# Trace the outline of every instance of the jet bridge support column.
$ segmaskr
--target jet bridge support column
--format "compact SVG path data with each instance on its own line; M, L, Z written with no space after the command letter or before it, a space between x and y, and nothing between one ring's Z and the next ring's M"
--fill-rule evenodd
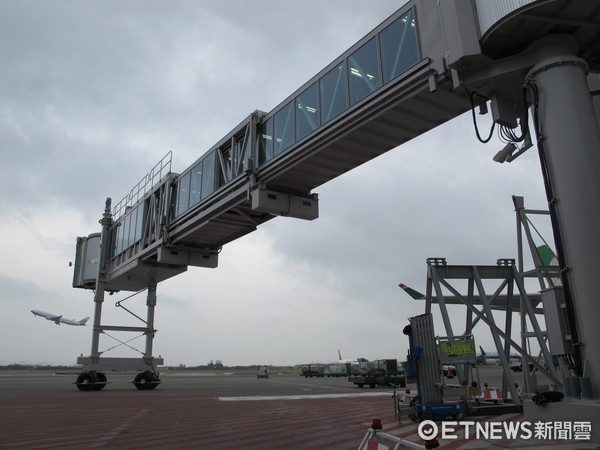
M111 199L107 198L104 213L100 223L102 227L98 268L94 297L95 310L93 323L91 352L89 356L81 356L77 358L77 363L82 365L82 371L77 378L76 385L80 391L97 391L103 389L107 383L107 377L105 373L108 370L135 370L139 371L133 382L137 389L144 390L156 388L160 382L157 366L164 364L162 357L156 358L152 356L154 334L155 336L154 321L157 283L154 279L148 283L146 321L130 311L119 303L116 304L146 324L145 327L102 325L102 310L107 282L107 261L109 256L110 234L110 229L113 224L111 210ZM105 357L99 349L100 335L108 331L145 333L145 348L142 358L112 357ZM126 344L128 343L115 338L122 345L126 345L135 351L142 352Z
M112 223L111 202L111 198L106 198L105 207L102 219L98 222L102 225L100 244L100 249L96 282L96 288L94 294L94 303L95 307L92 334L92 340L90 357L86 358L82 357L78 358L78 363L83 364L82 371L75 382L79 390L84 391L97 391L103 389L106 385L107 379L105 374L99 371L100 367L97 367L100 357L99 346L100 335L102 331L101 321L106 281L105 264L106 266L110 229Z
M97 359L100 355L99 350L99 341L101 330L101 320L106 280L105 267L107 259L108 241L110 230L112 223L111 202L111 198L107 198L105 204L105 208L102 219L98 222L102 225L100 245L100 255L98 265L98 272L96 284L96 289L94 295L94 301L95 309L94 313L93 330L91 352L90 356Z
M154 317L157 295L156 297L157 283L153 282L149 284L147 292L147 326L148 330L145 337L145 347L144 358L152 358L153 346L153 341L155 332L154 327Z
M567 300L567 313L571 315L570 322L575 325L573 344L580 353L576 376L587 377L591 380L592 396L600 396L600 360L597 345L600 340L600 328L596 312L598 308L598 275L597 266L600 255L600 210L597 206L600 196L600 131L586 77L588 69L586 62L576 57L577 43L573 37L565 36L541 39L540 45L545 47L545 56L529 72L526 78L537 86L538 102L537 110L539 126L538 146L553 222L565 288L571 292L572 301Z

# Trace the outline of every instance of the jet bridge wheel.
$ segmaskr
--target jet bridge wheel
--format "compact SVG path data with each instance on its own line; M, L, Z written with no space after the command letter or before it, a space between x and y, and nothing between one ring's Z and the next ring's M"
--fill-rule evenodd
M93 387L96 380L94 375L90 373L81 373L77 378L76 382L77 388L81 391L92 391Z
M107 378L104 373L94 372L84 372L79 375L75 383L80 391L97 391L101 390L105 387L107 382Z
M96 373L96 381L92 389L97 391L101 390L105 387L107 382L107 378L105 374L103 373Z
M133 382L135 386L138 390L151 390L156 388L160 382L159 376L158 374L146 371L141 373L137 374Z

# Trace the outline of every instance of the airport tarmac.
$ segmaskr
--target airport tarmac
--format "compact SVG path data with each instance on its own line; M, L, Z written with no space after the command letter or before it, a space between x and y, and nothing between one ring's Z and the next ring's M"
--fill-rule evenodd
M356 449L367 431L374 417L382 418L384 432L421 443L415 423L406 418L400 423L394 412L391 388L361 389L355 387L344 378L304 378L299 376L271 374L270 379L258 379L253 375L224 374L209 376L201 372L166 372L161 375L162 383L156 390L138 391L131 383L133 375L108 375L109 383L103 391L80 392L73 383L77 376L33 372L13 373L0 371L0 448L212 448L277 449L287 448ZM509 443L501 440L458 440L441 441L441 448L501 448L552 446L556 448L598 448L591 443L558 441ZM519 413L504 416L480 417L473 420L516 421L524 419ZM491 377L498 369L483 368Z

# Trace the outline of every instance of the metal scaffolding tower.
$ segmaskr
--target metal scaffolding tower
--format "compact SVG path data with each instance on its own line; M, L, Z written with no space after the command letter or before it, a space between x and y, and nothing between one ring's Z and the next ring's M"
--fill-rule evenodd
M511 349L519 353L524 366L530 365L548 378L549 382L561 387L562 382L555 368L545 340L545 333L541 328L535 313L539 311L539 298L533 298L526 292L522 276L517 269L514 259L499 259L496 266L487 266L447 265L445 258L428 258L427 263L427 281L426 312L430 312L434 303L438 303L447 336L459 336L472 334L474 327L481 321L489 327L503 370L503 392L510 392L515 404L520 402L509 360ZM512 338L512 316L513 312L519 312L532 326L534 334L529 334L526 329L521 331L534 338L541 349L542 361L530 355L525 345L516 343ZM465 330L460 333L455 333L447 306L451 304L461 304L466 307ZM494 310L505 312L505 320L503 328L494 317ZM467 285L466 290L461 293L456 284ZM536 387L526 385L526 389L535 389ZM451 294L444 295L444 289ZM496 286L490 288L491 283Z

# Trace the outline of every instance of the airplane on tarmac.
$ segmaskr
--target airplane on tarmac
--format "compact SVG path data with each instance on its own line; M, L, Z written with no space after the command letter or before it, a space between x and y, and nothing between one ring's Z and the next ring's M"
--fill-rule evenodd
M34 316L38 316L43 317L48 320L53 321L58 325L62 323L69 325L78 326L85 326L87 321L90 319L87 317L78 321L64 318L60 315L56 315L48 313L43 311L37 310L31 310Z
M343 359L340 351L338 348L338 363L347 364L357 364L361 362L367 362L369 361L364 358L344 359Z
M480 345L479 347L481 351L481 355L477 357L480 365L500 365L500 358L497 352L494 352L489 354L485 352L483 348ZM521 356L517 354L512 354L512 352L509 356L509 363L521 363Z

